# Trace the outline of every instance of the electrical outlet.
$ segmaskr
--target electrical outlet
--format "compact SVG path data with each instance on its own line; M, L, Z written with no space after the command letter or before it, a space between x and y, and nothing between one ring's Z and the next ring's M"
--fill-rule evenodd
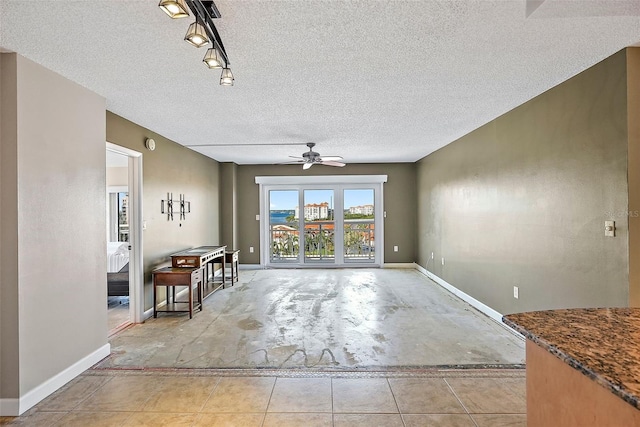
M516 286L514 286L513 289L513 296L515 299L519 299L519 288Z
M399 250L399 248L396 244L393 248L394 252L398 252Z
M443 267L445 264L445 259L444 257L441 259L441 263Z
M432 261L434 258L434 254L435 253L431 252L431 257Z
M254 248L252 245L250 248L249 246L249 251L250 253L254 253Z

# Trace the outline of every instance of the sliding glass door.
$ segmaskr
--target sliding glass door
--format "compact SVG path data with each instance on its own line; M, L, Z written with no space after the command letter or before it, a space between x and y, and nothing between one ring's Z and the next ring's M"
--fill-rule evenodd
M333 204L334 198L334 191L326 189L311 190L302 190L304 203L303 207L304 247L304 263L335 263L335 213Z
M269 193L269 258L271 263L299 263L299 256L300 242L298 212L299 198L299 194L298 190L270 190Z
M376 239L375 232L375 190L371 188L365 189L344 189L344 212L343 216L344 262L349 263L359 262L362 263L375 263L375 243Z
M302 184L274 185L264 185L261 192L263 218L269 219L261 223L261 260L267 266L294 266L298 267L341 266L381 266L382 262L381 244L383 239L382 228L382 183L356 184L331 182L325 185Z

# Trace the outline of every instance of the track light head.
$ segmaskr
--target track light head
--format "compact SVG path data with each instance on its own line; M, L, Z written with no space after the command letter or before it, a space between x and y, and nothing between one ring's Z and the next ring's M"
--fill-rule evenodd
M233 86L234 82L234 78L230 68L223 68L220 81L220 85L227 86Z
M184 40L196 47L199 48L209 43L209 40L203 25L196 21L189 26L187 32Z
M159 7L173 19L181 18L189 16L189 12L184 0L160 0Z
M213 69L217 69L224 68L224 64L223 60L216 47L215 46L208 49L204 57L203 62L206 64L208 68Z

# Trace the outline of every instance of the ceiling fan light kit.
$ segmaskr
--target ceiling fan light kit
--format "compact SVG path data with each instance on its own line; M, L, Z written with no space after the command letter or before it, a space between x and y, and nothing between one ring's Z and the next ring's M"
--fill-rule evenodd
M206 66L211 69L222 69L220 81L220 85L225 86L233 86L234 78L231 72L229 59L219 34L212 20L221 17L220 13L213 1L201 0L161 0L158 6L162 10L173 19L177 19L190 16L189 10L195 15L195 22L189 25L187 32L184 39L190 44L199 48L211 43L212 47L208 49L203 60Z
M289 162L288 164L303 164L303 170L306 170L310 168L315 164L322 165L338 167L344 167L346 164L342 162L343 158L340 156L322 156L317 152L313 151L313 147L315 146L315 143L306 143L307 147L309 147L309 151L302 154L302 157L290 156L291 158L300 159L294 162Z

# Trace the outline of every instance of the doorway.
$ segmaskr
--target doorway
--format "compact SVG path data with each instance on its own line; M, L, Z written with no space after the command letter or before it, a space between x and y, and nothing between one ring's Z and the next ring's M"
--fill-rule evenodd
M261 242L262 264L268 267L335 267L356 266L381 267L383 260L383 226L382 185L387 176L357 176L349 175L322 177L256 177L256 182L261 184Z
M108 328L109 336L132 323L141 323L143 314L142 239L141 203L142 187L142 154L107 142L106 147L106 166L107 228L106 232L107 242L107 288Z

